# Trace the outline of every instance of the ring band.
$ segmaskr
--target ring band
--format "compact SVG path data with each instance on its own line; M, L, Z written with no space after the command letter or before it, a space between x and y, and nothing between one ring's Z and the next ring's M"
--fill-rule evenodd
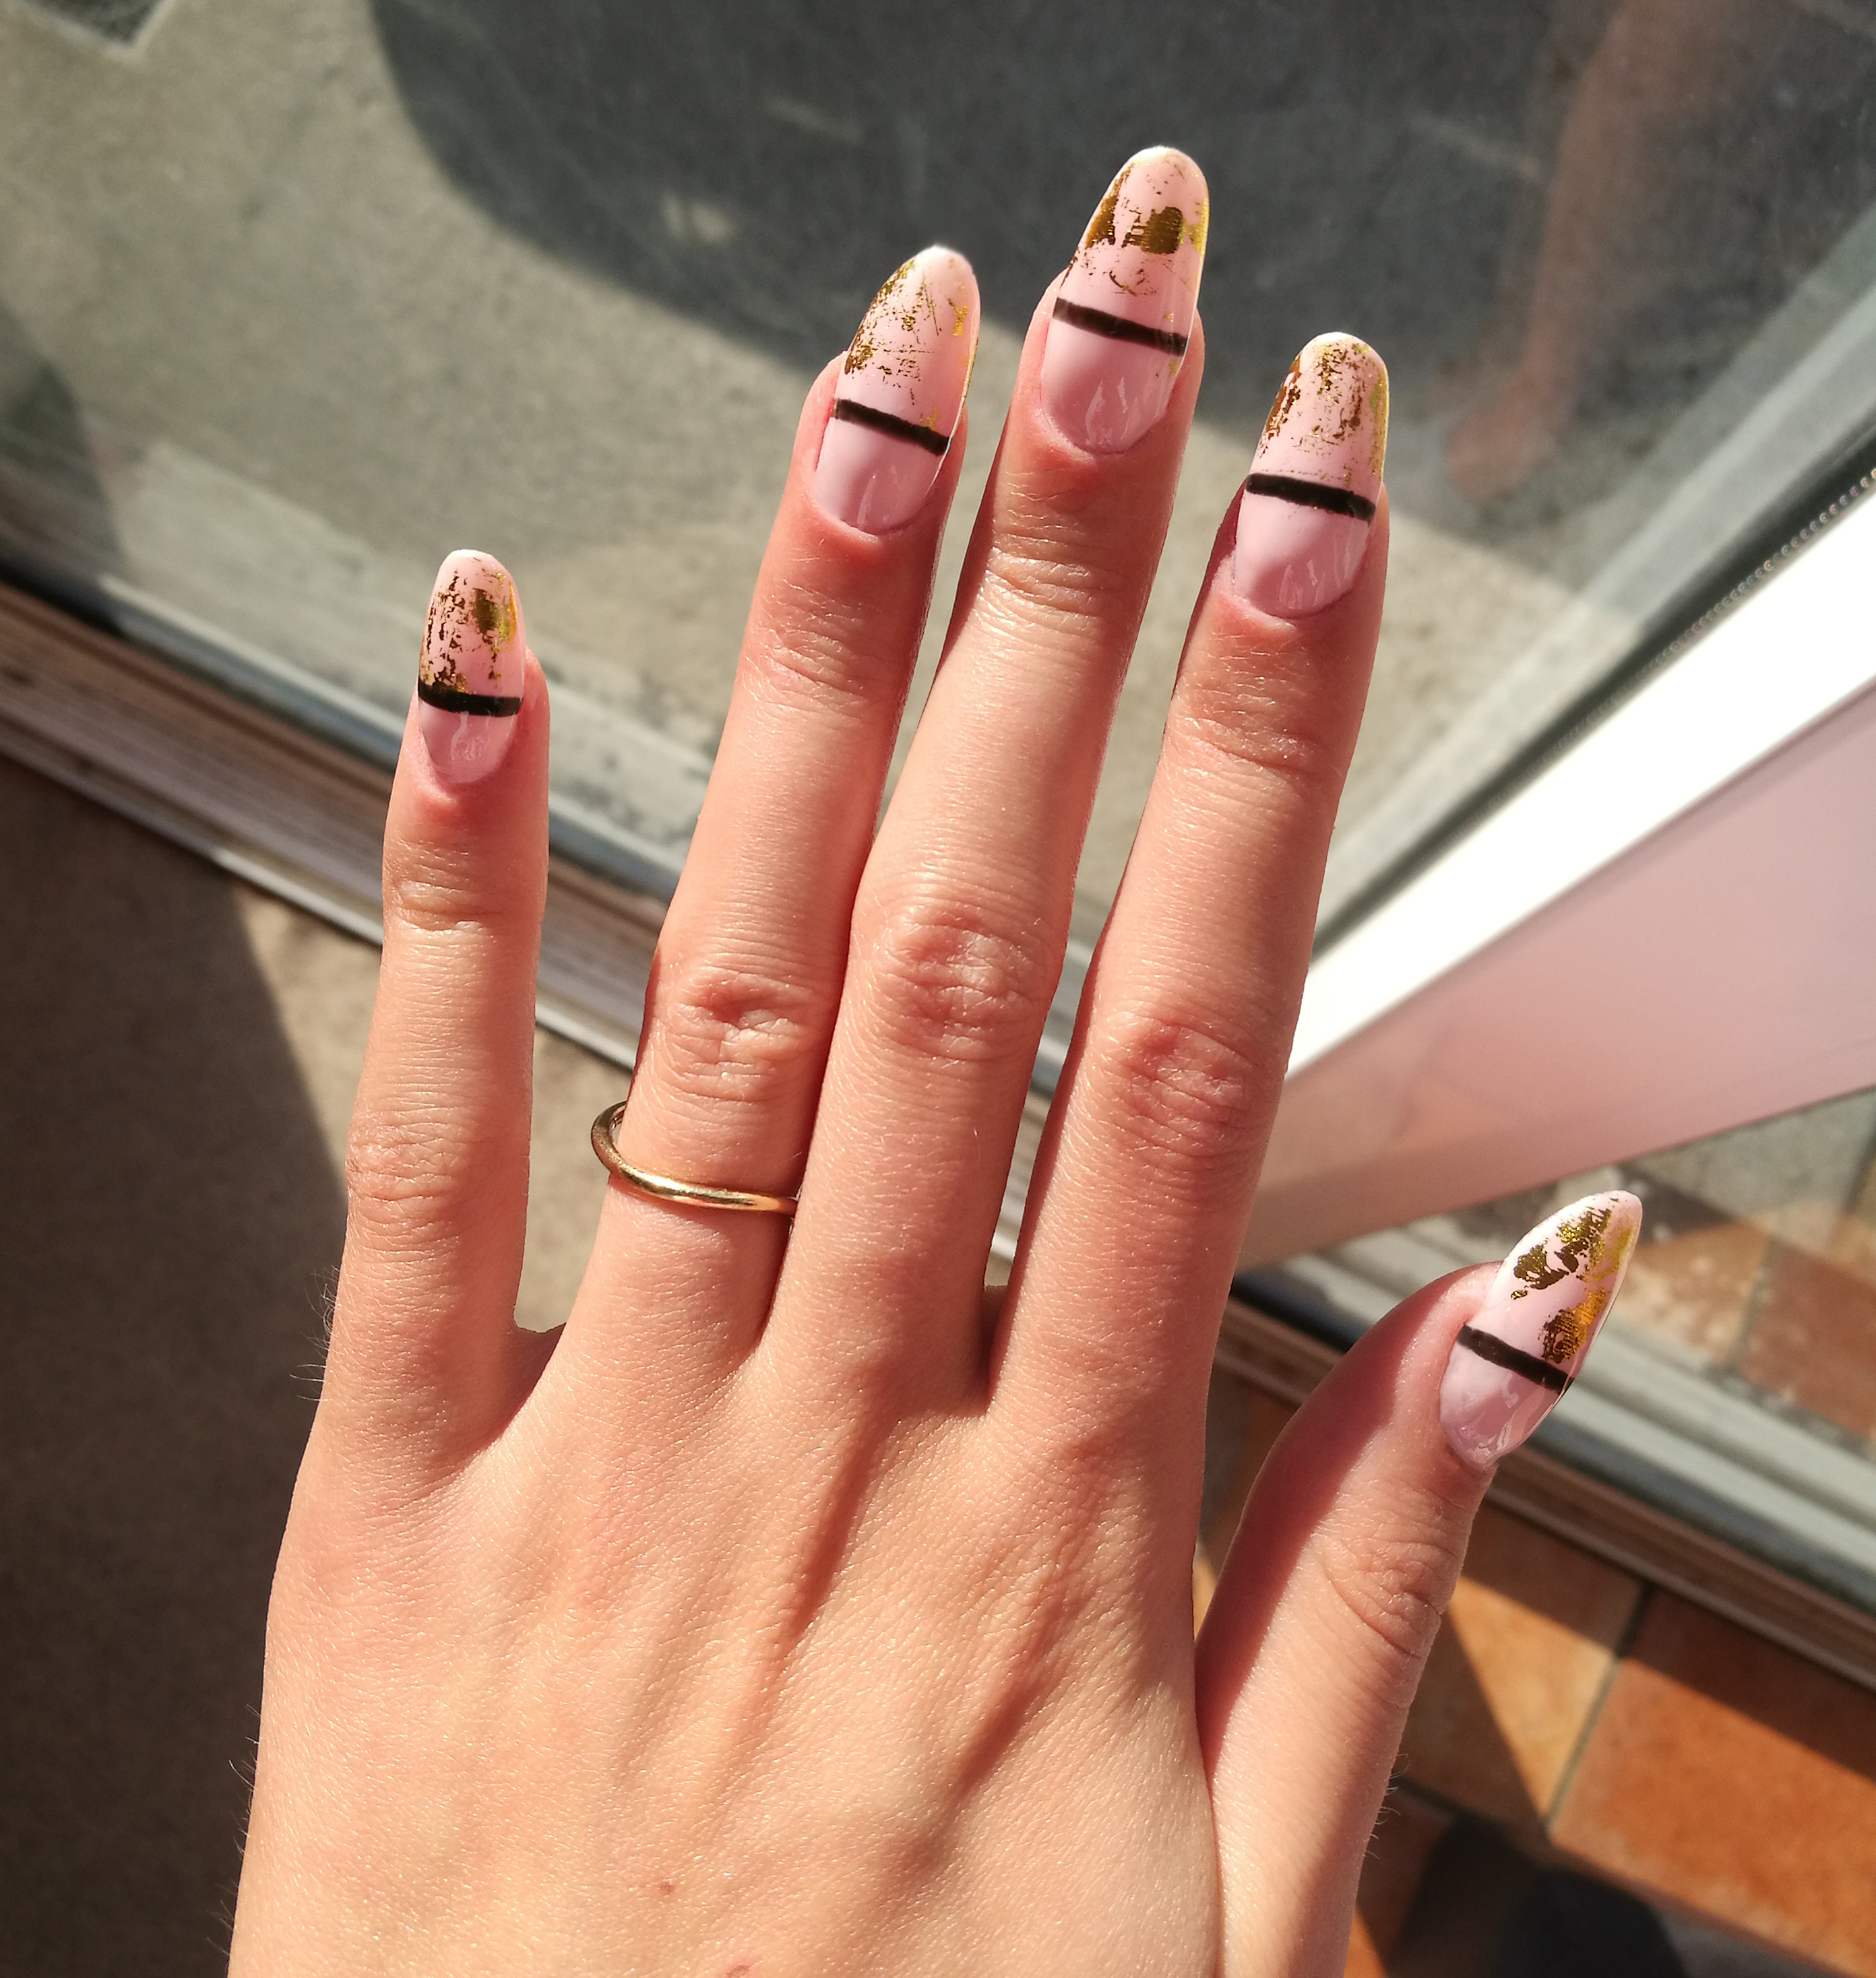
M691 1206L739 1212L777 1214L792 1218L797 1210L796 1198L687 1182L638 1168L624 1160L616 1145L616 1133L627 1105L623 1100L601 1113L593 1123L591 1137L594 1152L603 1164L616 1176L638 1192L658 1200Z

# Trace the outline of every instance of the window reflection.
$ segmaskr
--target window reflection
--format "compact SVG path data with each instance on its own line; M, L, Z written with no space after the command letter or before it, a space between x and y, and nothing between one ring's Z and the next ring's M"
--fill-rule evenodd
M1448 437L1448 474L1459 491L1483 504L1508 499L1540 478L1586 426L1605 426L1600 472L1619 471L1622 451L1659 419L1756 316L1769 312L1834 241L1852 208L1876 190L1825 135L1830 103L1852 114L1858 45L1876 41L1876 13L1779 0L1622 0L1580 66L1557 134L1530 255L1511 255L1495 320L1481 345L1487 370L1500 369ZM1831 46L1850 57L1848 71L1831 78L1818 66Z
M1638 1252L1633 1285L1625 1295L1622 1325L1659 1351L1675 1354L1849 1447L1876 1454L1876 1093L1863 1093L1635 1163L1633 1170L1650 1194L1651 1238Z

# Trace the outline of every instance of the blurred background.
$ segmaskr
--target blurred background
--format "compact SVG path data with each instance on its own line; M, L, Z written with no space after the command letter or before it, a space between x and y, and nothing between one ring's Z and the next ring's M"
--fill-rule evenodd
M1391 368L1393 567L1375 688L1332 852L1322 934L1332 943L1876 468L1876 0L1249 0L1242 5L832 5L793 0L0 0L0 579L365 762L394 753L431 574L445 551L473 543L514 569L555 698L555 843L598 878L668 895L694 821L803 391L896 263L934 239L971 257L985 303L971 438L914 716L1030 313L1120 163L1144 144L1178 144L1209 176L1206 368L1181 497L1087 842L1071 954L1038 1083L1047 1090L1086 958L1126 858L1204 556L1292 351L1326 328L1366 336ZM8 767L5 1106L0 1637L22 1676L0 1721L0 1965L22 1973L212 1970L234 1865L267 1572L306 1421L343 1209L335 1163L369 1001L372 952ZM1868 1689L1796 1657L1726 1691L1764 1643L1719 1651L1640 1581L1503 1537L1476 1568L1473 1632L1448 1638L1451 1707L1421 1722L1351 1969L1478 1973L1876 1971L1875 1716ZM1862 1093L1623 1165L1651 1217L1610 1359L1616 1398L1667 1394L1704 1460L1778 1463L1816 1517L1704 1527L1861 1614L1876 1606L1876 1097ZM1313 1338L1345 1340L1411 1284L1503 1245L1598 1170L1284 1262L1263 1288ZM1742 1745L1701 1814L1717 1867L1586 1758L1654 1680L1772 1740ZM528 1317L554 1322L600 1190L578 1143L617 1073L544 1037ZM1221 1373L1207 1531L1247 1488L1275 1402ZM1573 1654L1530 1765L1509 1694L1545 1685L1559 1643ZM95 1163L95 1120L115 1117L146 1186L128 1209ZM1755 1805L1782 1791L1808 1841L1768 1869Z

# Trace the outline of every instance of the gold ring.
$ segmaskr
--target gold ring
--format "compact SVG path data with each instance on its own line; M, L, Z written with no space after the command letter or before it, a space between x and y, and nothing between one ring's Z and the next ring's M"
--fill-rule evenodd
M624 1160L616 1145L616 1132L626 1110L627 1101L620 1101L599 1115L591 1126L591 1142L597 1156L611 1173L637 1192L659 1200L690 1206L741 1212L778 1214L792 1218L797 1210L796 1198L687 1182L639 1168Z

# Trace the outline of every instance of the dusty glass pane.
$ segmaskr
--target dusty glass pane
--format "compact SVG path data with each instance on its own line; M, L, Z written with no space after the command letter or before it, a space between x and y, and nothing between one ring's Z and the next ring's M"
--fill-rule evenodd
M987 305L974 435L945 569L955 569L1027 317L1120 159L1150 141L1186 146L1209 171L1215 205L1203 299L1209 362L1185 485L1084 861L1080 936L1090 935L1126 857L1194 585L1275 384L1306 336L1338 326L1372 339L1393 367L1394 573L1375 693L1332 862L1328 911L1352 911L1415 842L1855 467L1876 418L1876 0L1348 0L1338 6L743 6L723 0L178 0L127 49L30 5L0 11L0 564L380 753L405 701L427 582L442 551L473 542L512 564L557 692L556 819L563 839L667 885L682 855L723 712L744 607L806 382L898 260L935 237L972 256Z
M1264 1282L1312 1305L1323 1322L1352 1333L1431 1278L1460 1265L1503 1255L1532 1225L1580 1195L1613 1186L1633 1190L1646 1205L1642 1239L1620 1295L1577 1383L1538 1434L1556 1450L1641 1489L1716 1530L1876 1611L1876 1091L1862 1092L1450 1215L1434 1216L1288 1262Z

